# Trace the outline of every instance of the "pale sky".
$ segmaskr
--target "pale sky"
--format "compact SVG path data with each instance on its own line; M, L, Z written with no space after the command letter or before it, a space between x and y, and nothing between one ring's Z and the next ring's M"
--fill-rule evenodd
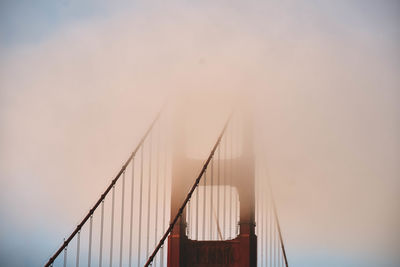
M190 2L184 1L141 3L97 1L0 1L0 189L0 266L41 266L95 201L125 160L165 98L177 90L209 91L216 90L246 91L252 96L260 118L259 132L266 150L267 164L274 188L290 266L296 267L343 266L399 266L400 236L400 43L400 5L398 1L221 1Z

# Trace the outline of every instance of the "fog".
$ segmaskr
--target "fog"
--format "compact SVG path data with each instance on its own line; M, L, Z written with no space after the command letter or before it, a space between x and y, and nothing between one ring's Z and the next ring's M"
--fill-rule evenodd
M290 266L398 266L400 245L400 110L398 102L400 98L399 3L395 1L271 1L180 3L123 3L119 6L105 3L70 1L54 4L44 1L36 4L5 1L0 4L0 186L0 266L40 266L81 219L122 165L163 103L184 94L246 96L256 111L258 146L264 147L265 159L274 192Z

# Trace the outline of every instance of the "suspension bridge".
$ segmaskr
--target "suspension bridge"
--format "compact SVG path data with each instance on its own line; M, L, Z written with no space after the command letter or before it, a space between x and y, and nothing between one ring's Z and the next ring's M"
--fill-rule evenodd
M165 266L172 267L195 266L233 267L260 266L289 267L288 262L271 186L262 160L253 142L251 122L237 112L227 115L205 157L201 158L188 157L185 144L186 131L165 111L158 113L138 144L104 192L95 203L70 235L66 237L44 266Z

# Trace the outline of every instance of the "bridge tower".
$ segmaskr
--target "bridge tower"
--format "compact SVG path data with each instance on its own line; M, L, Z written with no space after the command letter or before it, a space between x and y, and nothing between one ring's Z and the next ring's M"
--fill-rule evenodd
M262 152L253 145L253 126L248 107L237 109L234 116L230 116L230 102L225 92L217 99L213 90L211 94L200 96L191 94L182 100L182 105L176 104L171 126L170 109L157 114L128 158L100 196L73 231L62 243L44 266L65 266L72 261L78 266L81 262L86 266L106 264L116 266L150 266L189 267L245 267L268 266L289 266L268 175L261 165L255 163L255 154ZM167 212L169 206L171 214L169 227ZM172 128L172 146L169 132ZM170 206L168 199L170 195L171 201Z
M206 266L223 267L254 267L257 263L257 238L255 232L255 167L252 138L252 126L250 120L243 120L246 125L241 124L242 133L239 141L241 147L240 153L231 158L225 158L219 159L221 166L228 162L233 163L234 168L227 168L225 175L232 177L227 185L225 180L218 184L214 182L214 186L222 186L229 185L236 189L240 205L240 214L238 222L239 231L237 236L230 239L225 238L217 240L194 240L189 238L187 234L188 224L185 213L181 216L180 221L176 224L168 238L168 267L201 267ZM171 204L171 219L176 214L193 183L193 178L203 164L204 160L188 157L186 145L191 138L186 135L185 126L189 119L186 112L179 107L174 116L173 150ZM196 130L202 131L201 127L208 127L203 125ZM205 114L209 120L211 114Z

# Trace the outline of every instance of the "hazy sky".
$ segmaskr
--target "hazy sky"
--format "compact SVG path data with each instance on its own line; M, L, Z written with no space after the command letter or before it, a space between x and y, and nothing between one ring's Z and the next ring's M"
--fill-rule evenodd
M98 1L4 1L0 1L0 189L0 266L40 266L73 228L119 168L166 97L177 91L245 91L252 97L259 116L259 131L266 149L266 161L274 188L290 265L294 267L345 266L399 266L400 236L400 26L400 1L271 1L182 1L142 3Z

